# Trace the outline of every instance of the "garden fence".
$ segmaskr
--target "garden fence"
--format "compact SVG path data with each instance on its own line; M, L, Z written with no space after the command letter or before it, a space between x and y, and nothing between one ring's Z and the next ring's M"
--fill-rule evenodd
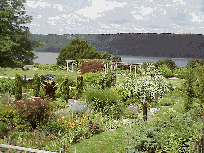
M45 151L43 150L35 149L22 147L10 145L0 144L0 148L4 148L16 150L25 151L28 153L32 152L37 153L58 153L56 152ZM59 151L59 153L62 153L64 149L62 148L60 148ZM0 153L2 153L1 150Z

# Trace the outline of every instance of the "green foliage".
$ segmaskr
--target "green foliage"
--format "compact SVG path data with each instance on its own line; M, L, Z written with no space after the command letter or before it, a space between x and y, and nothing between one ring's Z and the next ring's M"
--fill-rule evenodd
M16 100L20 100L22 97L22 79L19 73L16 73L15 76L15 98Z
M126 76L126 80L123 82L122 86L124 91L125 90L128 94L128 97L133 97L135 96L141 100L146 100L150 102L150 101L154 99L156 100L160 97L161 97L166 94L169 90L167 86L166 82L162 76L155 76L153 79L151 76L147 76L136 78L132 75L134 74L129 74Z
M0 121L0 137L1 135L6 133L8 129L8 125L2 121Z
M160 60L154 63L154 64L156 67L157 68L164 64L168 66L170 69L170 70L174 70L177 66L173 60L169 59L164 59L166 60Z
M111 59L114 61L121 62L121 56L117 55L113 56Z
M102 51L101 53L100 51L100 59L105 59L110 60L111 59L111 55L109 55L106 51Z
M163 64L164 65L161 65L158 69L159 72L166 78L172 77L173 75L172 71L167 65Z
M102 74L98 72L94 73L92 72L87 73L83 74L84 80L86 82L90 85L97 86L99 84L99 80L102 76Z
M46 123L48 119L52 114L51 115L50 103L49 99L42 100L40 99L28 100L30 99L26 99L19 101L15 101L14 104L15 104L15 108L19 114L21 119L27 121L31 125L33 129L36 129L38 124L39 125Z
M193 99L195 96L195 85L194 85L196 80L195 77L195 73L193 69L189 67L187 72L185 74L185 82L183 84L183 88L184 92L187 96L187 99L184 106L185 106L185 110L188 111L191 109L193 101Z
M188 71L187 68L177 68L173 71L173 75L178 78L183 79L185 78L185 73Z
M70 92L69 86L68 77L64 77L62 82L60 86L61 96L61 97L67 101L68 101L68 100L70 96L69 95L69 90Z
M65 60L82 59L91 59L100 58L100 54L92 45L88 45L86 41L85 40L81 40L78 38L74 39L68 44L68 45L61 48L60 53L57 60L57 64L60 65L64 65L66 64Z
M160 119L157 120L152 122L146 123L138 122L134 124L131 126L127 127L128 134L127 139L130 143L128 152L194 152L194 148L195 142L200 134L201 123L199 119L194 120L192 115L189 114L191 113L179 114L174 109L170 108L168 110L164 112Z
M1 78L0 81L0 93L2 94L6 94L4 93L9 92L10 96L15 94L14 91L15 91L14 84L14 80L13 80L9 78Z
M35 66L41 70L55 71L59 71L67 69L65 68L67 67L63 65L61 66L60 66L56 64L46 64L44 65L38 64Z
M188 61L188 64L187 62L186 69L188 67L195 68L197 65L198 64L202 66L204 66L204 59L195 59Z
M83 76L77 76L76 91L77 89L77 97L78 99L81 95L82 94L84 85Z
M86 90L87 102L89 104L93 104L94 106L94 110L97 111L101 111L105 114L110 114L119 115L117 114L121 113L122 108L122 104L120 99L118 95L114 90L107 88L103 90L98 89L96 88L97 89L92 89Z
M37 74L39 73L35 73L34 75L33 82L33 93L35 97L38 97L39 96L41 84L39 75Z
M156 68L157 67L155 67L153 62L144 62L140 70L140 73L143 75L148 75L152 76L159 73L157 71Z
M115 74L111 73L107 74L103 74L98 72L92 73L94 72L88 72L90 73L86 73L82 76L84 76L84 80L87 84L88 86L97 87L101 89L104 89L108 87L109 88L115 84Z
M195 92L198 99L199 99L200 103L201 112L200 112L202 116L204 113L204 95L203 97L204 93L204 66L197 65L195 71L196 72L195 75L197 79L196 80L196 88Z
M34 53L31 51L36 47L45 45L42 41L36 41L32 42L27 38L30 34L28 27L22 26L23 24L30 23L32 19L32 17L28 15L25 15L25 8L23 4L25 1L23 0L19 1L15 0L11 3L10 1L2 0L0 4L1 19L0 26L0 34L1 32L0 41L0 53L1 51L0 58L0 67L21 67L25 64L32 64L35 57L34 58Z

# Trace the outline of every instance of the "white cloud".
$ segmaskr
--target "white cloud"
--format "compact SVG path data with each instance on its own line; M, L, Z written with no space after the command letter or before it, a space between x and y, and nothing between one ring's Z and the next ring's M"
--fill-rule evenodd
M48 20L59 20L61 18L58 16L54 17L49 17Z
M183 5L187 4L182 0L173 0L173 2L182 4Z
M194 13L188 13L194 18L190 21L195 22L203 22L203 19L202 19L193 12Z
M56 25L56 22L55 24L56 21L46 21L52 25Z
M148 7L144 7L142 4L141 9L143 9L139 12L143 14L142 15L146 16L147 15L153 12L153 8Z
M138 12L134 10L135 11L131 11L131 12L136 20L140 20L149 19L148 17L147 19L147 15L148 15L153 12L153 8L148 7L144 7L143 5L139 8L142 9Z
M55 3L54 8L58 8L59 11L63 11L64 10L62 5L60 4L56 4Z
M122 7L127 4L126 2L120 3L119 3L115 1L109 2L111 1L99 0L92 0L92 6L84 8L85 9L81 9L75 12L76 13L92 19L96 19L97 17L101 17L103 16L103 12L114 9L116 7Z
M50 7L51 5L49 3L40 1L37 1L37 3L34 1L26 1L26 3L29 7L34 8L38 7L39 6L45 8L46 7Z
M42 18L42 15L38 15L37 17L38 19Z

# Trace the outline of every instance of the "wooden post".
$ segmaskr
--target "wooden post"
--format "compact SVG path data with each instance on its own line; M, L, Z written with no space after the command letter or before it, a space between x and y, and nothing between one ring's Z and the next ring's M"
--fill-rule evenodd
M72 73L73 71L73 61L72 63Z
M67 73L69 71L68 64L68 60L67 63Z

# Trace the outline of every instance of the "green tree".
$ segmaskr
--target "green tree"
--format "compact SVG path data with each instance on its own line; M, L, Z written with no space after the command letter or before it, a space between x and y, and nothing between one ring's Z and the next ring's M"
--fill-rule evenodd
M100 58L102 59L106 59L110 60L111 59L111 55L109 55L106 51L102 51L101 53L100 51Z
M137 77L135 78L133 74L129 73L126 77L126 79L127 80L123 81L122 88L123 86L123 91L126 92L129 98L134 97L135 97L140 100L143 106L143 117L144 121L147 121L147 106L159 98L162 98L169 90L167 86L167 84L163 76L160 76L156 75L155 78L145 75L147 76L137 78Z
M78 39L80 38L75 38L67 45L61 48L60 53L57 60L57 64L60 65L64 65L66 64L65 60L70 60L75 59L73 60L82 59L99 59L100 57L100 53L91 45L89 45L88 46L87 41Z
M168 66L171 70L174 70L177 66L173 60L169 59L164 59L166 60L160 60L156 62L155 63L156 68L157 68L162 65L164 64Z
M112 57L112 60L119 62L121 62L121 56L117 55L116 55Z
M0 34L1 32L0 39L0 67L18 67L23 65L24 64L32 64L32 60L35 58L35 54L31 51L36 47L42 46L45 44L41 41L36 41L32 42L27 39L30 34L28 27L23 26L24 24L29 23L31 22L32 18L31 16L25 15L25 9L23 3L25 3L25 0L11 0L9 1L5 0L1 0L0 3Z
M194 86L195 88L194 84L196 80L195 76L195 72L193 68L189 67L187 71L185 73L185 82L183 83L183 87L184 91L187 96L187 101L186 99L184 107L186 111L189 111L191 108L193 103L193 99L195 96L195 91Z
M173 72L172 71L167 65L163 64L164 65L161 65L158 69L159 72L166 78L173 76Z
M16 73L15 76L15 98L16 100L20 100L22 97L22 79L19 73Z
M188 61L188 62L186 66L187 67L195 68L197 65L197 64L201 64L199 65L204 66L204 59L199 59L201 60L197 59L195 59Z
M34 73L33 84L32 83L33 89L33 93L35 97L38 97L40 92L40 88L41 84L39 75L37 74L39 73Z

